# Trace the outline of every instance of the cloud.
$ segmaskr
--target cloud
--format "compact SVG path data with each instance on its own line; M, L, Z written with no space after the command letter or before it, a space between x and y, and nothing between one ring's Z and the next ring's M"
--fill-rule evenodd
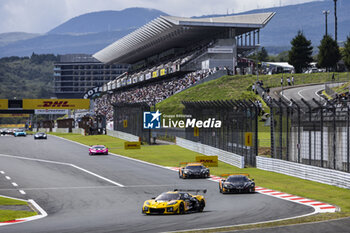
M73 17L75 17L85 13L104 10L120 10L131 7L139 7L152 8L160 10L171 15L182 16L186 17L213 14L237 13L258 8L264 8L277 6L281 3L283 5L294 4L314 1L316 0L244 0L187 0L127 0L58 0L1 0L0 5L0 33L5 32L18 31L44 33Z

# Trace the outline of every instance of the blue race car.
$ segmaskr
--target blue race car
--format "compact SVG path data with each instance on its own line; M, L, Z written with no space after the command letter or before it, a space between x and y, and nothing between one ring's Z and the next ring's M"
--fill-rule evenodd
M14 135L15 137L20 136L24 136L25 138L26 134L26 133L24 129L17 129L16 131L15 129Z

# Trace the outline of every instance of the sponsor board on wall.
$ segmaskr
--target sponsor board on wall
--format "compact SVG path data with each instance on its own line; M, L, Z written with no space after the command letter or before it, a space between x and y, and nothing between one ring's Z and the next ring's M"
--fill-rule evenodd
M8 109L8 99L0 99L0 109Z
M68 109L36 109L35 112L35 114L44 115L51 115L58 114L56 115L60 114L64 115L68 114Z
M0 118L12 118L16 117L14 118L28 117L31 115L29 114L0 114Z
M23 99L23 109L89 109L90 107L90 100L88 99Z

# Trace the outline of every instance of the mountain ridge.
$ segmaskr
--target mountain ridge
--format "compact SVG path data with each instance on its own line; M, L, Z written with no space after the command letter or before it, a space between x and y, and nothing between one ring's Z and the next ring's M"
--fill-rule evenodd
M146 8L129 8L119 11L103 11L87 13L73 18L57 26L45 34L25 39L19 39L2 45L0 36L0 57L11 56L29 56L34 52L38 54L47 53L59 54L74 53L83 53L92 54L102 49L117 40L161 15L169 15L164 12L158 10ZM334 34L334 17L332 17L333 4L333 0L325 0L293 5L253 10L230 15L248 14L274 11L276 14L267 25L266 27L261 30L260 37L261 45L274 53L279 53L290 47L290 42L299 29L303 31L307 39L311 40L315 49L324 35L324 16L321 10L330 9L331 13L328 18L328 31L330 35ZM338 36L339 40L345 40L347 35L349 35L350 21L350 14L346 14L350 8L350 1L342 0L338 0ZM225 15L208 15L200 17L210 17L227 16Z

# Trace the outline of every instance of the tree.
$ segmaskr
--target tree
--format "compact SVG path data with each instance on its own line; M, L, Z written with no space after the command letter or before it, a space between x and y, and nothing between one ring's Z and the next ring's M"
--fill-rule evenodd
M253 60L263 61L267 61L268 59L268 54L267 50L263 47L258 51L256 51L247 57Z
M268 57L268 53L264 47L262 47L260 51L259 51L257 55L258 61L266 61Z
M346 41L344 45L342 56L343 59L346 67L347 67L348 70L350 70L350 37L348 36Z
M321 43L319 47L319 53L317 58L318 60L318 67L327 68L325 69L329 70L329 68L336 68L336 65L341 58L339 47L336 41L332 39L329 35L325 35L321 41Z
M300 74L303 70L303 68L307 68L312 61L313 61L312 56L313 47L311 45L311 41L306 39L306 38L301 31L298 31L298 34L292 39L291 43L292 47L288 55L288 63L294 66L295 72Z

